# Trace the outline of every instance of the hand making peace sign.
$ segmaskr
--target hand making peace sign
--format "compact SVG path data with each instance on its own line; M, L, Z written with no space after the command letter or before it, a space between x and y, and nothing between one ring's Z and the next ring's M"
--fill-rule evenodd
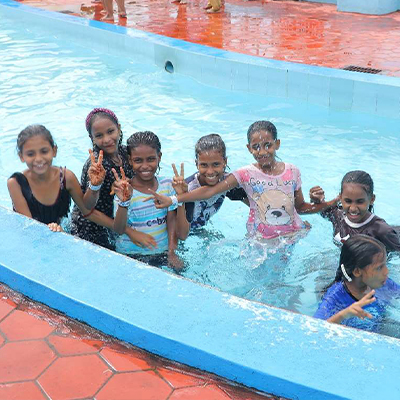
M103 152L104 151L100 150L97 163L96 161L95 154L94 156L93 150L89 149L90 156L91 160L91 164L88 170L88 174L90 181L93 186L97 186L102 184L104 180L106 172L102 164L103 158Z
M180 194L188 192L188 184L185 182L184 177L184 163L181 163L181 170L179 175L178 172L174 163L173 162L172 167L175 175L173 179L172 185L177 194Z
M130 181L126 178L125 173L122 167L120 167L121 179L118 175L115 169L113 167L112 170L115 180L115 181L113 185L113 191L122 202L129 200L131 197L133 192L133 188L129 182Z

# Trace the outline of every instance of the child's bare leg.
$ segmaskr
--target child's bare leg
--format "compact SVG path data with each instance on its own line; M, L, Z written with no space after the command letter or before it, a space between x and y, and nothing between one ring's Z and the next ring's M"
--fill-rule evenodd
M118 8L118 12L119 16L125 18L127 16L126 11L125 4L125 0L116 0Z
M221 0L209 0L210 5L211 3L211 8L206 11L208 12L219 12L221 8Z
M106 15L100 20L112 20L114 19L113 14L113 0L103 0L103 5L106 12Z

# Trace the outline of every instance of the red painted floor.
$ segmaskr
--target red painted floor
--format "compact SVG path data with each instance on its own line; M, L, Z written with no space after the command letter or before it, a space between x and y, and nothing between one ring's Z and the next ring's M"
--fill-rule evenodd
M0 400L76 400L80 399L111 400L248 400L279 399L276 397L262 394L234 384L216 376L163 359L107 336L42 305L31 301L0 284Z
M358 14L336 12L336 5L289 1L257 0L252 1L240 0L226 0L222 12L215 14L207 14L203 8L207 0L187 0L188 4L171 3L170 0L126 0L127 19L115 17L115 23L192 42L256 56L335 68L341 68L351 65L370 68L381 69L384 75L400 76L400 12L382 16L370 16ZM100 19L102 6L98 4L94 5L90 0L21 0L25 4L56 11L78 15L87 18Z

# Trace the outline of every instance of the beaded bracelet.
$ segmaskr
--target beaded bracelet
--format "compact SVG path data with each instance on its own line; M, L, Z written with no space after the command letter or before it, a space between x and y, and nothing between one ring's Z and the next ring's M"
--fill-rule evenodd
M131 199L129 199L125 201L118 200L117 203L119 207L128 208L130 205Z
M92 185L91 181L90 183L89 181L89 189L93 190L91 191L96 191L100 190L101 186L102 188L102 183L98 185Z

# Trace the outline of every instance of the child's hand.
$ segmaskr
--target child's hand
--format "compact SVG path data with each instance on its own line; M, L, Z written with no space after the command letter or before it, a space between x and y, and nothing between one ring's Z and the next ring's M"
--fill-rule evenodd
M90 181L93 186L97 186L103 183L106 173L106 172L102 164L103 156L103 152L101 149L99 153L98 161L96 162L95 156L92 150L90 148L89 151L91 159L91 164L89 169L88 170L88 174Z
M170 197L163 195L160 194L150 189L147 190L153 195L143 200L144 202L148 201L153 200L156 208L159 209L166 208L172 205L172 201Z
M319 204L320 203L325 201L325 194L323 189L319 186L315 186L310 189L309 194L311 202Z
M56 232L63 232L63 230L61 226L59 224L55 223L50 223L47 225L51 231Z
M376 301L376 300L375 296L374 298L375 290L373 290L367 294L362 298L345 309L343 311L343 319L346 319L354 316L362 319L367 318L371 319L372 315L366 312L363 308L363 307L372 303Z
M176 164L172 164L172 167L175 175L173 179L172 185L177 194L181 194L187 192L188 190L188 184L185 182L184 177L184 163L181 163L181 170L179 175L175 165Z
M133 229L127 229L126 233L130 239L132 243L142 248L147 248L151 250L156 249L157 247L157 243L153 236L150 235Z
M174 271L179 272L183 270L184 268L184 264L181 258L173 251L169 251L168 254L168 266L174 270Z
M114 174L115 181L113 185L112 193L115 193L119 199L123 202L129 200L131 197L133 192L133 188L130 184L125 175L124 171L122 167L120 167L121 177L120 179L118 175L114 168L112 168L113 176Z

